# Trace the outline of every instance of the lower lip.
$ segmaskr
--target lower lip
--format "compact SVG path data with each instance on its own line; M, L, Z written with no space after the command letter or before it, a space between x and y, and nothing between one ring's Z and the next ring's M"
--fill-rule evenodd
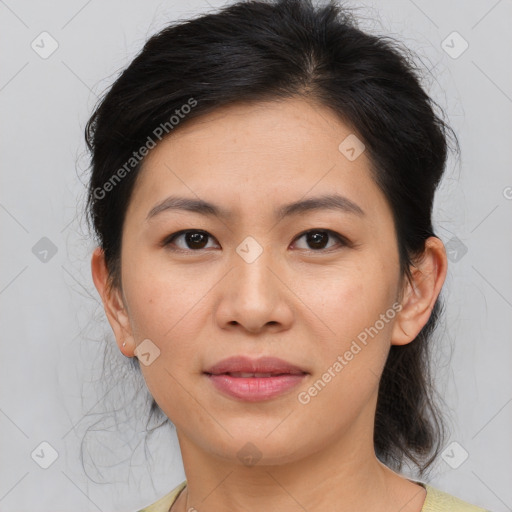
M218 375L206 374L212 383L217 389L225 394L238 399L251 402L267 400L285 393L302 382L304 378L307 374L294 375L290 374L271 377L253 377L249 378L239 377L235 377L225 374Z

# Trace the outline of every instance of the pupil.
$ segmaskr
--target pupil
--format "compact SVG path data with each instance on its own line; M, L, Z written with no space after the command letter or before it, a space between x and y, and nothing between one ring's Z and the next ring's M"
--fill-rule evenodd
M201 245L199 248L204 248L202 247L206 244L201 244L201 240L203 239L203 243L205 239L206 241L206 236L202 233L196 232L192 232L194 233L188 233L187 236L187 243L191 242L192 245L196 245L196 249L197 247L198 249L197 244Z
M322 243L322 242L326 242L328 238L327 233L323 232L320 232L316 231L318 232L313 232L308 235L308 242L311 245L315 248L324 248L322 247L317 247L318 245L322 246L326 244Z

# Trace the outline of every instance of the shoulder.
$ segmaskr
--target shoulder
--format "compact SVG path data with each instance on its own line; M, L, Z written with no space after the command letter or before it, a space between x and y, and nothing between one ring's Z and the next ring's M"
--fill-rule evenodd
M184 488L187 482L185 480L172 490L157 501L152 504L147 506L141 509L136 512L168 512L173 503L175 502L179 494Z
M427 484L423 484L427 491L425 501L421 512L490 512L485 509L475 505L468 503L457 497L447 493Z
M488 510L472 504L468 503L457 497L440 490L428 484L423 484L427 491L426 497L421 512L489 512ZM167 494L152 504L136 512L168 512L170 508L186 485L186 479Z

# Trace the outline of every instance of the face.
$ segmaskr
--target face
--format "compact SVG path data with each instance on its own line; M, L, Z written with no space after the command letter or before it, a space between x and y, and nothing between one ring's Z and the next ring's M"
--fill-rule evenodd
M177 429L181 441L219 458L235 460L250 441L257 448L263 464L282 464L316 452L342 439L358 440L371 438L379 379L393 338L399 294L399 258L392 214L384 196L371 177L366 152L351 160L338 147L352 132L330 110L298 99L284 101L225 107L183 126L149 153L135 187L124 221L122 248L122 299L126 310L123 339L138 347L145 340L148 365L140 364L149 391ZM219 391L205 371L224 358L240 355L256 358L264 356L279 357L306 372L293 387L271 398L253 401L235 398ZM219 209L218 215L176 208L155 208L171 196L206 201ZM328 196L339 196L338 207L295 208L277 217L287 204Z

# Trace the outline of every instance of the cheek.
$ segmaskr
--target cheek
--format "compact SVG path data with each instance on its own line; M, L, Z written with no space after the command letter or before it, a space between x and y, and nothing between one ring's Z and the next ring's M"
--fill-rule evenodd
M297 399L312 422L317 418L325 418L325 411L337 411L341 414L328 428L334 437L339 428L343 428L356 420L363 409L368 410L377 394L380 379L387 357L390 345L389 339L395 312L390 301L390 295L386 286L376 286L368 274L353 273L350 277L345 278L324 287L317 297L316 310L321 321L317 320L315 324L318 328L327 333L325 337L311 332L311 338L317 340L315 351L317 358L315 378L310 381L308 386L300 390ZM326 426L320 420L317 428L326 430ZM324 331L324 323L328 326L328 330Z
M168 388L177 385L173 377L181 381L186 374L191 372L193 368L199 368L201 351L200 339L197 335L197 323L193 319L204 314L208 303L203 299L214 283L207 279L200 279L189 270L180 272L175 269L155 265L153 260L141 258L136 259L127 257L124 263L127 270L123 278L123 284L129 308L131 326L137 346L148 338L157 348L158 357L146 366L141 362L140 367L149 388L158 403L162 403L162 396ZM162 386L162 382L167 382L170 386Z
M129 308L131 323L138 343L147 337L161 344L172 338L174 331L185 328L190 322L187 316L193 309L195 304L206 291L206 287L201 280L195 279L184 271L174 268L162 258L155 258L149 251L145 254L127 246L125 259L123 261L123 285Z
M369 258L362 259L358 262L344 267L331 270L322 277L318 276L304 277L301 287L308 290L307 295L307 304L318 317L323 320L331 333L344 339L357 335L359 331L373 324L392 304L393 292L392 271L379 262Z
M143 340L149 339L157 348L154 352L158 354L149 365L145 365L139 356L140 368L149 391L160 407L168 417L179 419L190 397L187 382L193 369L199 367L198 357L201 353L198 337L193 332L194 324L191 320L201 305L199 299L207 291L192 293L193 288L185 287L182 280L174 273L159 272L154 268L145 273L143 265L139 265L137 273L132 274L127 287L126 294L130 310L130 317L136 345L142 347Z
M308 304L317 316L315 323L325 334L325 342L317 344L326 372L341 356L344 376L355 381L365 379L370 375L379 376L385 363L389 349L391 332L396 312L393 308L394 286L392 279L394 271L380 261L362 259L349 270L337 271L317 285ZM316 334L312 332L313 339Z

